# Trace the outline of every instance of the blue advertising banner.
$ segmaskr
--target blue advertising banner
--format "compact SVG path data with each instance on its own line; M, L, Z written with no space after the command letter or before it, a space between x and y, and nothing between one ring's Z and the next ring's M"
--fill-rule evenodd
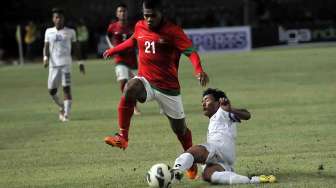
M251 40L251 30L249 26L243 26L241 27L224 27L218 28L196 29L188 29L184 30L189 37L193 42L194 47L200 52L219 51L247 51L251 50L252 43Z

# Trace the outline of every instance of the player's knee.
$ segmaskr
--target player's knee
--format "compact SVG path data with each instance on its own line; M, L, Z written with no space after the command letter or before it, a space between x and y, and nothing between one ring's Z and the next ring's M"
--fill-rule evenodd
M71 100L72 98L71 94L71 90L70 86L65 86L67 87L63 87L64 97L66 99L67 99Z
M202 178L206 181L210 182L211 183L215 183L217 182L212 182L211 178L214 173L217 172L221 172L226 170L220 165L218 164L207 164L202 174Z
M214 171L212 168L208 168L206 167L203 172L202 175L203 180L208 182L211 183L211 177L214 172Z
M145 93L145 89L142 83L139 79L132 79L128 81L126 86L124 90L124 94L127 100L139 100L141 103L143 100L142 93Z
M57 88L53 88L55 89L49 89L49 93L52 97L53 96L57 94Z
M136 89L133 87L126 87L126 89L124 89L124 94L127 100L136 100Z
M204 164L206 161L208 157L209 153L205 147L201 145L195 145L191 147L187 150L188 154L189 152L192 156L193 154L194 160L197 164L198 163Z
M185 120L183 119L177 119L169 118L168 116L169 122L170 120L171 127L173 131L176 135L184 135L186 133L187 129L185 122Z
M202 173L202 178L203 180L208 182L211 183L211 174L210 174L205 171Z

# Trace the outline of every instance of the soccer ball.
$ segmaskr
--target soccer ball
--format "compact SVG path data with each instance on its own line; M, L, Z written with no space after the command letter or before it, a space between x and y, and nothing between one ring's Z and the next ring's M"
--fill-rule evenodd
M149 187L158 188L170 188L171 186L172 174L170 170L171 169L168 165L161 163L159 164L157 164L153 165L147 173L146 175L146 179L149 186Z

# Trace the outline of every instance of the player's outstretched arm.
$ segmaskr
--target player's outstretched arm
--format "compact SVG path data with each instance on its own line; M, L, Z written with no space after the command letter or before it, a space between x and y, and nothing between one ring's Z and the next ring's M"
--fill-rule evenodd
M103 56L105 59L114 55L121 52L131 48L133 48L135 42L134 41L133 37L131 37L113 48L108 49L104 52Z
M208 84L209 80L209 78L207 74L203 70L201 63L200 58L194 47L193 49L192 42L187 36L182 29L182 28L176 26L172 31L174 35L174 42L176 46L182 53L188 57L194 68L196 77L199 81L201 86L204 87Z
M238 120L249 120L251 117L251 115L249 111L245 109L241 109L235 108L231 106L231 101L230 103L229 99L225 98L220 98L219 100L221 108L225 111L232 113L237 117L240 119Z
M231 113L235 114L239 119L244 120L248 120L252 117L251 116L250 112L245 109L241 109L231 108Z
M50 57L49 48L49 42L45 42L44 44L43 51L43 64L44 68L47 68L49 64L49 55Z
M202 67L201 64L200 58L197 52L195 51L188 56L188 57L192 64L195 70L195 75L196 77L199 81L201 86L204 87L208 84L209 80L209 78L206 72L204 72Z

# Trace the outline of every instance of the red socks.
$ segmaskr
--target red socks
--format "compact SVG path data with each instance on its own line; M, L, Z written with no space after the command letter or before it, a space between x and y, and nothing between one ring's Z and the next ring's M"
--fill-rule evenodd
M128 133L132 116L134 112L134 108L136 103L135 101L126 101L126 100L125 96L122 96L118 107L118 122L120 131L119 134L127 140L128 140ZM192 145L192 137L190 129L187 128L187 129L184 135L177 135L178 138L185 151L191 147Z
M177 135L178 138L185 151L189 149L192 145L192 136L191 132L189 128L188 127L184 135Z
M118 133L127 140L128 140L128 131L130 126L131 118L133 114L134 110L135 102L131 101L126 101L126 100L125 96L122 96L118 107L118 120L120 132Z

